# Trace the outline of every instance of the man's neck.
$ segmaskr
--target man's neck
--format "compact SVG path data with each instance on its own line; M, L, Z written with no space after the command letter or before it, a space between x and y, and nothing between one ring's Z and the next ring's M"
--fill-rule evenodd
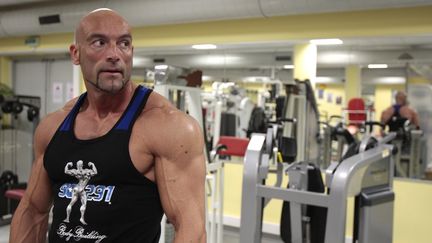
M125 110L131 99L137 86L137 85L129 81L122 90L115 94L108 93L92 87L87 86L88 89L86 101L82 108L84 110L88 109L91 111L96 113L99 117L103 117L110 113L121 113Z

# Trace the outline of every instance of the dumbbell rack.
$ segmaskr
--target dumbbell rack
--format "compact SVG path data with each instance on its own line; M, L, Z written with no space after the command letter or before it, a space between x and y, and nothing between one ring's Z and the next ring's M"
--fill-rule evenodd
M18 182L18 151L19 144L17 140L18 136L18 128L22 120L26 120L32 123L32 125L23 129L32 129L28 131L32 136L39 121L39 112L41 104L40 98L33 96L13 95L5 97L0 95L1 114L0 119L1 123L0 138L1 138L0 145L1 156L0 167L0 225L9 224L13 213L18 204L18 200L13 200L5 195L6 191L10 190L12 194L15 189L26 189L26 182ZM34 160L33 149L30 149L30 164ZM3 142L10 138L10 142L6 144ZM10 160L8 166L6 166L6 160ZM25 117L20 116L24 112L26 112ZM3 115L10 114L10 118Z

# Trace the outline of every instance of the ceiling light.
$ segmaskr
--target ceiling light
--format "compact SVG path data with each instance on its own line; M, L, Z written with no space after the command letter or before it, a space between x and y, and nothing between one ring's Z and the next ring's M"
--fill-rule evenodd
M149 58L137 57L133 57L133 67L144 67L148 65L149 65L150 61Z
M191 62L197 64L195 65L215 66L229 66L240 65L244 62L244 58L234 55L199 55L192 57L192 58Z
M396 77L388 76L386 77L379 77L372 79L372 82L375 84L404 84L405 82L405 77Z
M294 69L294 65L283 65L283 69Z
M357 60L357 58L359 58L357 53L348 52L340 51L325 51L320 53L317 58L318 63L322 62L323 63L329 64L348 63L352 63L351 59L352 60Z
M336 45L343 44L343 41L339 39L313 39L315 40L310 40L311 45L312 44L321 45Z
M322 77L315 77L315 82L318 83L331 83L335 81L337 79L333 77L324 76L320 76Z
M210 81L214 79L212 76L203 75L202 78L203 81Z
M216 49L217 47L216 45L212 44L198 44L196 45L192 45L192 48L195 49L201 50Z
M246 82L253 82L251 83L258 82L269 82L270 80L270 78L266 76L251 76L243 78L243 81Z
M369 64L368 67L370 69L381 69L388 68L388 65L386 64Z
M155 68L155 70L163 70L167 69L168 66L166 65L156 65Z

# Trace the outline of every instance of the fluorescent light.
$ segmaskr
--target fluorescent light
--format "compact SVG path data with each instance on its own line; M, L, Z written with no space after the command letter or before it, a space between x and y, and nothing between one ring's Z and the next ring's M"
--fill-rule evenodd
M168 66L166 65L156 65L155 68L157 70L163 70L167 69Z
M324 62L330 64L335 64L343 62L347 63L351 63L350 59L351 60L355 60L357 58L355 53L351 53L339 51L335 52L336 51L324 51L317 57L317 61L320 62Z
M370 69L381 69L388 68L388 65L386 64L369 64L368 67Z
M203 75L202 78L203 81L210 81L214 79L212 76Z
M376 84L404 84L405 82L405 77L395 77L389 76L387 77L380 77L372 79L372 82Z
M294 65L283 65L283 69L294 69Z
M266 76L251 76L243 78L243 81L246 82L269 82L270 80L270 78Z
M143 67L147 64L149 63L149 59L147 58L137 57L133 57L133 67Z
M198 65L212 65L212 66L216 65L220 66L224 66L231 65L229 66L238 65L244 62L243 58L233 55L201 55L193 57L192 62L197 64Z
M319 77L315 77L315 82L318 83L330 83L334 82L335 79L332 77L323 76Z
M192 48L195 49L201 50L216 49L217 47L216 45L212 44L198 44L196 45L192 45Z
M311 45L312 44L321 45L336 45L343 44L343 41L339 39L312 39L314 40L310 40Z

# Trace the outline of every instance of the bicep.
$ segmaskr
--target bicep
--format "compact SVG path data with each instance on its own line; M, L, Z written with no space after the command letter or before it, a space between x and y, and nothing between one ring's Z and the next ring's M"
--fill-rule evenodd
M204 219L205 187L205 163L203 139L198 126L187 132L177 132L174 136L171 142L165 142L163 146L165 147L164 151L155 157L155 173L161 199L164 210L169 219L175 224L185 223L189 221L194 220L201 224Z

